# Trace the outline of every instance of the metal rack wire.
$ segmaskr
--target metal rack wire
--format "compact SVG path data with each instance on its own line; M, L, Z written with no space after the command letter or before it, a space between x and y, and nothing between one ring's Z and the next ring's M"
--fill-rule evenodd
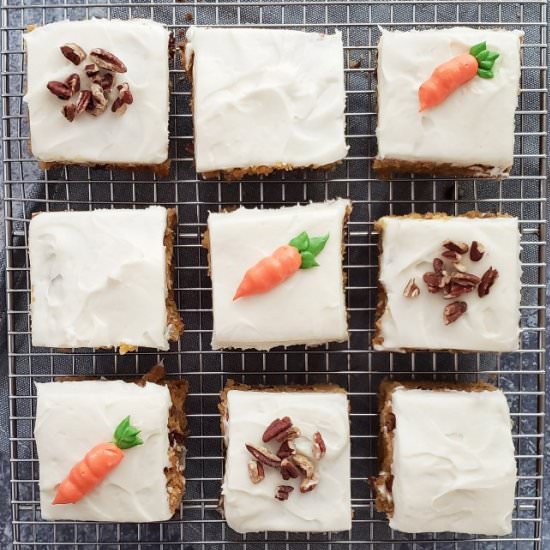
M468 548L541 548L544 399L544 330L546 187L546 1L537 0L491 2L438 0L261 1L255 0L153 2L149 0L113 0L110 4L91 0L2 0L1 26L2 138L6 225L12 505L14 546L26 548L265 548ZM192 162L192 123L189 105L190 90L177 60L171 70L171 175L161 180L147 174L70 167L40 173L29 151L26 110L22 98L25 84L22 34L28 24L43 24L64 18L79 19L95 16L116 18L147 17L167 24L179 37L188 24L249 25L293 28L326 32L342 29L345 42L349 157L333 173L293 172L232 183L198 181ZM150 525L47 522L40 520L37 459L32 437L35 403L34 381L45 381L63 374L139 375L162 359L170 375L187 377L191 391L188 407L191 434L186 467L188 486L183 508L171 522ZM467 180L404 178L388 182L377 182L370 163L375 153L375 51L380 25L404 29L455 24L523 29L525 33L520 101L517 113L515 164L511 179L502 182ZM176 299L187 327L184 338L167 353L145 352L120 356L108 351L66 353L30 347L28 225L32 212L105 207L139 207L152 203L177 206L179 219L176 254ZM383 516L375 512L366 479L376 472L376 392L380 381L387 376L493 381L507 393L512 413L519 474L512 536L501 539L448 534L407 536L390 530ZM375 353L370 346L376 301L377 257L373 220L382 215L441 210L453 214L473 209L507 212L521 217L523 255L521 350L514 354ZM294 348L269 352L213 352L209 347L212 322L210 283L207 275L206 252L199 246L208 211L236 204L271 206L335 197L349 196L355 203L347 243L348 305L351 326L349 343L308 350ZM351 402L353 530L348 533L318 535L273 533L242 536L229 530L216 511L223 468L222 447L216 408L219 393L227 377L250 383L309 383L330 381L348 388Z

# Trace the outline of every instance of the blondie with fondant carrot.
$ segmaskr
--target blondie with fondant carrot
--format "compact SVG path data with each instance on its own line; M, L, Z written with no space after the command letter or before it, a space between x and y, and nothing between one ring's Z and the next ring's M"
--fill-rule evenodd
M66 377L53 382L37 383L37 411L34 431L39 462L41 515L43 519L124 522L142 522L163 521L169 519L180 505L185 488L183 470L184 442L187 431L185 404L187 393L187 382L179 380L166 380L163 368L159 364L143 377L134 381L113 380Z

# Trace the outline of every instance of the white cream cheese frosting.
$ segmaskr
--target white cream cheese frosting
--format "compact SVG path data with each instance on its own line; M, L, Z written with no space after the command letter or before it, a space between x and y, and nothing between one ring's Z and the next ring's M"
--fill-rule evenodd
M192 67L195 156L196 168L199 173L263 166L283 168L292 167L324 166L342 160L348 154L345 139L345 99L343 46L340 32L328 35L287 30L190 27L186 34L185 60L188 73Z
M517 218L505 217L483 218L455 217L428 219L413 219L405 217L384 217L377 222L382 228L382 249L379 278L387 297L386 307L379 321L378 334L384 342L374 344L375 349L401 351L408 349L444 349L482 351L513 351L518 349L521 292L520 235ZM481 261L472 262L466 253L462 262L468 272L481 277L490 266L498 271L498 278L486 296L479 298L477 290L454 299L444 299L442 291L431 295L423 279L424 273L433 271L432 261L445 250L441 244L448 240L470 244L475 240L482 244L486 251ZM465 301L468 310L453 323L445 326L443 318L444 306L455 301ZM407 284L413 277L420 290L419 296L409 299L402 294Z
M487 166L493 176L506 175L513 163L514 133L514 115L519 91L521 31L461 28L404 32L383 30L378 47L378 123L376 132L378 143L378 158L409 161L443 163L465 167L480 165ZM494 79L475 77L452 94L439 106L419 112L418 88L428 78L437 66L460 54L467 53L470 47L483 41L487 41L487 48L501 54L494 65Z
M164 350L169 349L166 300L167 285L166 274L166 250L163 242L167 223L167 212L164 207L153 206L142 210L117 209L71 212L47 212L36 215L30 222L29 237L29 249L32 292L31 312L33 345L64 348L116 346L122 345L151 347Z
M169 74L168 30L162 25L148 20L135 19L127 21L95 19L80 21L62 21L38 27L24 35L27 64L27 91L24 99L29 108L31 144L33 155L43 162L87 163L94 164L161 164L168 159ZM77 43L88 55L93 48L103 48L120 58L128 68L126 73L116 74L110 102L116 97L116 84L128 82L134 101L123 115L112 113L110 107L97 117L84 113L70 123L60 111L65 103L52 94L46 86L49 81L64 81L71 73L79 73L81 80L81 89L90 89L89 80L84 71L85 65L91 63L89 56L77 67L62 55L59 48L66 43Z
M67 382L37 383L37 411L34 432L39 460L41 517L47 520L69 520L123 522L147 522L168 520L171 516L164 469L169 467L168 421L171 404L170 392L167 387L149 383L142 386L121 381L79 381ZM51 505L57 487L75 465L97 444L112 441L115 428L129 414L132 424L140 429L143 444L124 451L124 457L117 467L91 492L75 504Z
M225 419L225 438L227 446L225 473L222 490L225 518L231 528L240 533L264 531L313 532L341 531L351 529L350 448L350 438L347 395L342 392L272 392L231 390L227 395L227 401L229 420ZM277 469L265 467L265 479L257 484L251 483L246 466L252 457L245 447L246 443L259 444L265 429L274 419L289 416L302 433L300 440L303 448L309 448L314 432L319 431L322 435L327 447L326 455L315 464L320 481L316 488L308 493L299 493L299 480L284 481ZM293 485L294 489L287 501L282 502L274 498L277 485ZM268 444L273 450L277 452L277 445Z
M333 201L273 209L240 209L229 213L209 213L208 228L213 299L213 326L212 349L231 348L267 350L280 345L288 346L297 344L316 345L332 341L345 341L348 337L342 259L342 242L345 218L351 205L350 200L338 199ZM284 282L267 293L232 300L246 270L305 230L312 237L330 234L324 249L317 257L318 267L299 270Z
M485 535L505 535L511 533L516 479L516 466L508 405L502 391L436 391L398 388L392 393L392 409L396 419L394 434L392 472L394 477L392 488L394 512L389 525L394 529L409 533L444 531Z

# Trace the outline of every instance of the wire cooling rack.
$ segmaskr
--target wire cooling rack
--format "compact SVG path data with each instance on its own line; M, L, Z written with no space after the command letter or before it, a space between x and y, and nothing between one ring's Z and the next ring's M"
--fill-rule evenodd
M298 2L243 0L152 3L146 0L128 0L107 4L81 0L2 0L1 19L2 119L6 226L12 502L14 545L21 548L63 548L221 549L242 547L252 549L407 548L522 549L541 548L544 394L544 325L546 177L546 3L540 0L490 2L433 0ZM40 173L29 151L27 116L22 97L25 85L22 34L27 25L95 16L117 18L146 17L168 24L179 39L188 24L245 25L281 27L327 32L342 29L345 44L349 157L333 173L292 172L233 183L199 181L193 168L190 90L177 59L171 69L171 175L162 181L145 173L67 168ZM186 469L188 485L183 508L171 522L148 525L42 522L39 507L38 466L32 433L35 405L34 381L49 381L55 375L92 373L109 377L140 375L161 359L170 375L189 379L191 392L188 405L191 434ZM515 162L512 177L504 182L467 180L404 178L388 182L377 181L371 169L375 146L375 49L382 25L403 30L453 24L524 29L521 92L517 114ZM176 255L176 298L187 328L182 340L167 353L142 352L121 357L109 351L63 353L30 347L28 225L32 212L107 207L140 207L153 203L177 207L179 215ZM493 381L506 392L512 412L519 476L511 537L499 539L450 534L407 536L390 530L384 517L375 511L366 478L376 473L376 392L381 379L388 377ZM373 221L381 215L438 210L454 214L473 209L506 212L520 217L523 252L521 351L512 354L374 353L370 345L376 304L377 254ZM206 252L199 246L208 211L238 204L272 206L339 196L354 200L345 262L350 323L350 343L307 350L296 348L268 352L213 352L210 348L212 314ZM336 382L348 389L351 403L353 529L350 533L305 535L275 533L241 536L229 530L216 511L223 469L222 448L217 411L218 393L228 377L253 384Z

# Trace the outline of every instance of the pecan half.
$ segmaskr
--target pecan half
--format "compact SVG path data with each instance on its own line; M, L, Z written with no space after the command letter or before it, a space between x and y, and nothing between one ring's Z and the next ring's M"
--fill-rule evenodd
M417 297L420 293L420 290L418 286L417 286L414 278L410 278L408 282L404 289L403 294L404 297L411 298Z
M107 106L108 101L102 88L101 85L92 82L90 87L91 95L91 100L88 106L88 110L93 116L97 116L104 112Z
M467 304L461 301L457 301L452 303L445 306L444 311L444 322L446 326L454 322L466 312L467 308Z
M82 90L79 94L76 104L76 116L87 110L90 103L92 99L91 91L87 90Z
M248 471L249 477L253 484L257 484L261 482L265 477L265 473L263 464L259 461L253 460L248 463Z
M474 287L480 282L480 278L474 274L468 273L457 272L453 272L450 277L451 282L458 284L463 286Z
M306 493L311 491L317 486L319 482L319 478L315 474L310 478L308 478L304 479L300 485L300 492L302 493Z
M286 458L295 454L296 454L296 448L295 444L293 440L287 440L283 441L277 452L277 456L282 459Z
M66 100L70 99L72 95L70 87L66 83L57 81L51 81L47 83L47 87L50 92L55 95L62 100Z
M466 243L447 240L443 244L443 245L447 250L455 252L459 254L464 254L468 252L469 248L469 247Z
M270 441L275 438L283 432L289 429L292 425L292 421L287 415L281 419L277 418L271 422L264 432L262 436L262 440L264 443Z
M294 426L292 426L287 430L283 432L282 432L276 437L276 441L279 442L283 442L289 440L293 440L301 436L301 432L300 429Z
M71 96L80 91L80 77L77 73L73 73L68 77L67 78L64 83L68 86L71 92Z
M276 490L275 497L277 500L284 501L288 500L290 493L295 489L291 486L287 485L279 485L281 486L277 486Z
M472 292L475 286L466 286L455 283L451 283L451 284L445 287L444 294L444 299L451 299L456 298L464 294Z
M461 254L455 251L449 250L442 252L442 256L447 259L454 263L459 262L460 262L462 258Z
M312 455L314 459L319 460L325 456L326 452L326 445L323 438L321 433L318 431L313 434Z
M86 57L86 52L78 45L74 43L67 43L60 47L61 53L70 61L75 65L79 65Z
M471 261L476 262L480 261L483 257L485 252L485 249L483 245L477 241L472 241L472 243L470 249L470 257Z
M127 72L127 67L117 56L110 52L101 48L95 48L90 53L90 57L93 62L94 63L101 68L114 72L121 73Z
M478 288L478 296L481 298L489 294L490 288L492 287L499 275L497 270L491 267L483 274L480 282Z
M251 455L258 461L265 465L272 467L280 467L281 459L264 447L254 445L250 443L246 443L245 446Z
M284 458L281 462L280 470L283 480L287 480L291 478L296 478L300 475L300 471L296 465L295 465L291 459Z
M70 122L71 122L75 119L76 115L77 108L76 104L71 102L64 105L61 111L64 117Z

